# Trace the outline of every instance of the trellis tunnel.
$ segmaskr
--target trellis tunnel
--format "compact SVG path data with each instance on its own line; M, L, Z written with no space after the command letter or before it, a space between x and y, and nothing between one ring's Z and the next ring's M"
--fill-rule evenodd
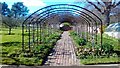
M101 28L101 32L102 30L102 21L99 17L89 10L83 7L77 6L79 5L65 4L58 4L54 5L51 5L40 9L31 14L23 23L22 26L22 48L23 52L27 46L29 50L33 48L34 47L33 45L41 44L39 43L45 38L47 37L45 35L44 37L44 32L42 32L43 29L47 29L47 33L50 34L51 34L56 31L60 29L60 24L64 22L66 22L70 23L73 27L72 31L73 30L76 31L78 36L83 38L87 40L88 42L90 38L91 39L92 45L98 44L102 45L102 32L100 34L99 32L100 36L100 41L99 43L97 39L98 27L100 27ZM28 37L29 39L27 42L25 36L25 31L29 32L28 33ZM84 31L84 35L83 33Z

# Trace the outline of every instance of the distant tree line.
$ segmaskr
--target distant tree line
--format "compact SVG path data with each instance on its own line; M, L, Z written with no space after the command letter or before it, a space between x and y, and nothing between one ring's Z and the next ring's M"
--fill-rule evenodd
M11 34L11 32L12 28L20 26L23 21L27 15L29 11L29 9L22 3L24 2L18 2L13 4L11 8L8 8L8 4L4 2L2 3L0 3L1 5L0 6L2 7L1 14L2 20L2 24L4 27L8 27L9 29L9 34Z

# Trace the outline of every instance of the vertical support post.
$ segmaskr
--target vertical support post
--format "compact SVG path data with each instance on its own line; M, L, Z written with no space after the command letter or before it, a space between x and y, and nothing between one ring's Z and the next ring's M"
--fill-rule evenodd
M81 35L80 36L82 37L82 23L80 27L81 27L81 34L80 32Z
M90 35L90 30L91 24L89 26L89 33Z
M35 35L34 30L35 30L34 27L34 23L33 23L32 27L33 31L32 29L33 33L33 42L34 44L35 40L34 33Z
M78 27L78 35L80 38L80 33L79 26Z
M38 21L37 23L37 46L38 44Z
M102 25L103 25L101 21L101 50L102 48L102 38L103 40L102 36L103 30Z
M30 52L30 38L31 40L30 35L30 22L29 25L29 37L28 48Z
M87 38L87 24L85 24L85 41Z
M49 23L48 22L46 29L47 27L48 36L49 38L49 29L50 31L49 27Z
M40 21L40 44L42 42L41 37L42 30L41 23Z
M24 51L24 24L22 24L22 51Z
M77 24L76 29L77 35L79 36L78 26Z
M97 21L96 23L96 39L94 40L96 40L95 44L97 44L97 32L98 34L97 25Z
M84 34L83 32L84 36L84 39L86 39L86 25L84 23Z
M91 38L92 43L92 47L94 47L94 31L93 22L92 25L92 30L91 28L92 32L92 40Z
M89 27L87 23L87 42L88 40L88 27Z

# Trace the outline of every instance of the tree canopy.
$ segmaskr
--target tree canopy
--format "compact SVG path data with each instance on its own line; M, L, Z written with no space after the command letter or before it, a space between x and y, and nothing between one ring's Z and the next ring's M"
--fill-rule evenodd
M2 13L1 11L2 15L7 16L10 14L10 9L9 9L7 4L4 2L2 4Z
M8 4L4 2L0 4L2 4L1 7L2 5L1 15L2 13L1 17L2 15L2 24L7 27L9 28L9 34L11 34L11 29L13 28L21 25L23 20L24 20L25 16L27 15L29 11L27 7L22 3L24 2L18 2L13 4L12 7L13 8L8 8Z
M12 6L11 11L12 12L14 17L17 18L17 17L26 16L29 11L27 7L24 5L23 6L23 2L16 2L18 3L14 3Z

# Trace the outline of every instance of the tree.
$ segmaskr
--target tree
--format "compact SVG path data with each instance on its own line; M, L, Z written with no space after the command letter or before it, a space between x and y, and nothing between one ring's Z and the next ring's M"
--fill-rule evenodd
M3 24L9 28L9 36L11 33L12 28L20 26L21 22L23 22L24 19L28 12L29 11L27 7L22 4L24 3L20 2L14 3L14 6L13 4L11 10L9 9L7 4L4 2L2 4L2 14L1 12L2 16L2 26Z
M12 6L11 10L13 14L14 18L18 18L24 16L26 16L29 11L27 7L24 5L23 6L23 2L16 2L18 3L14 3Z
M19 25L15 22L17 21L15 18L9 17L2 15L2 22L4 23L1 23L5 25L9 28L9 32L8 32L10 36L12 29L13 28L18 26Z
M91 0L86 0L89 4L93 5L101 14L105 16L104 26L105 25L107 25L107 27L110 23L110 16L111 10L120 4L120 0L118 3L116 0L102 0L100 1L96 0L97 5L96 3L95 5L95 2L89 1ZM99 5L99 6L98 7L98 5Z
M118 7L112 9L111 11L112 15L116 15L120 13L120 5L116 6Z
M9 9L7 4L4 2L2 4L2 9L1 14L5 16L8 16L10 12L10 9Z

